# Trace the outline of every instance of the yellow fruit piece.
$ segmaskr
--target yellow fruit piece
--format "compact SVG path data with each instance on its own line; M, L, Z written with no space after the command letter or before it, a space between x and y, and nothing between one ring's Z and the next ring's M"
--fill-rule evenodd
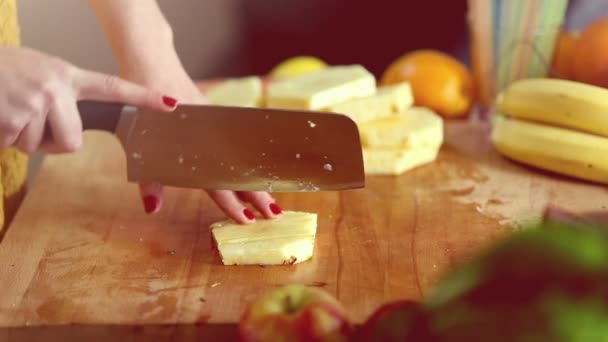
M354 98L372 95L376 92L375 77L361 65L349 65L347 66L334 66L323 70L273 82L269 85L267 97L267 107L274 108L292 109L315 110L328 107L337 103L346 101Z
M497 150L505 156L513 160L557 173L587 180L608 183L608 138L578 131L500 116L494 119L492 135L493 142Z
M373 148L391 148L408 147L431 146L440 146L443 142L443 118L438 115L428 108L420 107L412 107L403 113L364 123L359 125L360 137L363 146Z
M379 87L374 95L349 100L349 101L338 103L323 109L323 110L342 114L346 115L353 119L356 123L365 123L376 119L383 118L408 109L413 104L413 98L411 88L409 82L405 82L394 85Z
M601 135L608 136L608 89L572 81L556 79L542 78L538 79L524 79L513 82L497 98L496 106L498 111L506 115L538 122L551 124L567 128L571 128Z
M277 78L290 77L301 75L307 73L321 70L326 68L328 66L325 62L318 58L310 56L296 56L288 59L280 63L271 70L270 75Z
M245 225L238 224L231 220L217 222L209 226L216 243L224 265L271 265L296 264L310 259L313 255L317 223L317 214L291 211L284 211L281 217L273 219L258 218L256 222Z
M399 175L420 166L433 162L436 158L440 149L439 145L428 145L430 146L395 148L393 149L373 148L363 148L363 154L365 174L370 175Z
M263 95L263 88L261 79L256 76L251 76L240 78L227 80L212 88L206 93L210 103L216 105L247 107L259 107L262 105Z

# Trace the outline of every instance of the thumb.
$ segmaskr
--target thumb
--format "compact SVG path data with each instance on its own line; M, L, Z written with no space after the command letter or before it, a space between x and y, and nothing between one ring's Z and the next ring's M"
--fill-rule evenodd
M171 111L177 106L177 100L172 97L164 95L159 92L125 80L115 76L86 70L78 69L74 78L74 86L77 93L78 100L92 100L112 102L116 102L157 111Z

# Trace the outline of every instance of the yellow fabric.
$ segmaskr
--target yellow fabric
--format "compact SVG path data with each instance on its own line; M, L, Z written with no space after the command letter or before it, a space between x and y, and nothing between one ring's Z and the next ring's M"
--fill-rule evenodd
M1 203L0 208L0 236L2 236L2 231L9 223L21 203L25 190L28 166L28 156L15 149L10 148L6 149L0 149L0 199ZM16 0L0 0L0 45L18 46L20 43L20 34L17 15Z

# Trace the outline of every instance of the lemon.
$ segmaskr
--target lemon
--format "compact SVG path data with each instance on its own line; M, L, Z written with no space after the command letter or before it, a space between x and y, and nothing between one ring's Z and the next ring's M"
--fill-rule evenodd
M286 77L291 77L307 73L321 70L327 67L327 64L325 62L318 58L310 56L296 56L288 59L280 63L273 68L270 73L271 76L279 78Z

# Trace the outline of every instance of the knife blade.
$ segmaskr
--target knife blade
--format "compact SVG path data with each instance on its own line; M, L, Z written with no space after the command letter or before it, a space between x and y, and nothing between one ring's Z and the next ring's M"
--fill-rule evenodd
M358 128L352 119L342 114L299 110L288 110L207 105L180 105L171 113L157 112L116 103L89 101L79 101L78 106L84 130L101 130L111 132L117 136L125 152L127 169L127 181L132 182L159 183L168 186L214 190L287 192L304 192L355 189L365 187L364 165Z

